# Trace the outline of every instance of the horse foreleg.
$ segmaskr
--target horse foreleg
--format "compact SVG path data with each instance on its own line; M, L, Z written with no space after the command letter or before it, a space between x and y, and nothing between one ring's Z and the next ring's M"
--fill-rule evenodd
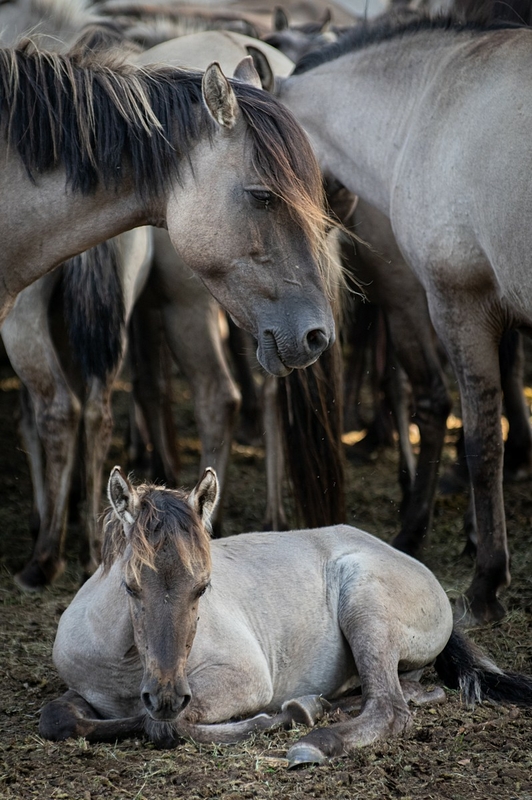
M86 507L85 512L86 542L89 551L82 554L81 562L87 578L97 569L101 559L101 527L98 523L102 494L102 475L104 463L109 448L113 426L111 404L113 375L109 375L105 384L95 377L91 379L83 414L85 442Z
M89 741L95 742L106 741L114 741L143 734L145 727L145 714L125 718L111 719L101 719L92 706L73 690L68 690L65 694L47 704L42 710L39 725L39 733L43 738L55 741L61 741L73 737L84 737Z
M218 306L201 286L197 288L202 290L184 307L177 299L171 304L165 304L163 311L163 321L169 348L191 386L194 402L194 408L201 445L200 475L208 465L216 470L222 491L226 483L226 474L230 456L234 429L240 405L240 394L229 372L227 363L223 352L218 318L219 312ZM220 534L222 510L220 506L212 525L215 535Z
M36 426L45 455L44 495L39 532L31 559L15 579L19 587L27 591L35 591L50 583L61 573L64 566L61 556L67 521L68 500L76 450L77 434L80 412L80 403L69 387L50 334L48 318L48 307L56 276L47 276L20 293L15 307L4 324L2 334L8 355L15 371L29 391L35 413Z
M450 303L439 297L429 297L431 317L450 358L460 385L466 457L471 481L477 529L477 550L475 574L464 599L456 604L455 613L464 625L484 624L501 619L506 612L497 597L499 591L510 583L509 563L503 497L503 443L501 425L502 404L498 346L506 315L494 302L490 306L485 298L472 300L455 292Z

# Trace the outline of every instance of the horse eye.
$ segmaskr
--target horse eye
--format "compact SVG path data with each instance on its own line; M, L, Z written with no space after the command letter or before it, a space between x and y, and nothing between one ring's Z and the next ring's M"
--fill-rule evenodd
M127 584L128 583L123 582L124 587L128 595L134 598L138 598L139 594L140 594L139 590L136 589Z
M264 207L268 208L270 204L274 201L274 197L273 193L268 190L257 187L250 187L245 190L250 196Z

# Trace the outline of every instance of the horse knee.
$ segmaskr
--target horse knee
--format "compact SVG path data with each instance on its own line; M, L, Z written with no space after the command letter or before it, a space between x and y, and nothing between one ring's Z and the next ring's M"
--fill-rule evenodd
M78 399L72 394L61 394L61 398L56 396L52 402L48 404L41 401L35 402L36 412L36 421L40 438L44 441L52 444L64 441L66 436L73 435L77 430L81 414L81 405Z
M109 405L103 402L97 402L88 400L85 406L83 416L85 430L88 437L97 436L99 441L104 440L111 435L113 424L111 411Z

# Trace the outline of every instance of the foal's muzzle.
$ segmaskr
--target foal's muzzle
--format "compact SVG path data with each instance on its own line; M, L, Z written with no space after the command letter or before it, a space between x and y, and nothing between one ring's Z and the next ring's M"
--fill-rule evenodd
M174 721L186 707L190 701L191 697L190 690L186 679L173 686L168 684L164 687L154 680L149 681L142 687L141 696L142 701L148 713L152 719L160 721Z

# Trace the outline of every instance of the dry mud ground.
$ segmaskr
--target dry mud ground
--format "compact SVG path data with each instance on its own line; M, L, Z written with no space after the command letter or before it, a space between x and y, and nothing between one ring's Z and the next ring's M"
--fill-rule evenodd
M30 553L29 521L31 492L27 466L16 435L17 393L5 368L0 393L0 666L0 800L31 798L89 800L97 798L143 800L218 798L229 800L253 798L451 798L455 800L485 798L532 800L532 711L486 704L469 711L451 691L446 705L414 710L413 725L406 735L367 748L325 766L287 772L281 758L302 730L259 736L243 744L230 746L201 746L189 741L173 751L158 751L143 741L131 740L113 746L88 744L83 739L54 744L38 738L38 719L40 707L64 690L51 662L52 643L59 616L75 592L78 580L75 537L69 539L69 569L56 586L39 596L24 596L15 589L11 577ZM503 595L509 614L503 623L473 636L504 667L532 674L532 502L530 480L507 487L506 503L514 583ZM398 525L398 496L395 453L388 451L364 467L348 465L348 520L389 541ZM426 561L452 596L467 586L472 565L460 557L463 544L461 519L467 500L462 496L439 498ZM238 448L234 454L226 507L226 532L231 533L260 528L264 505L264 466L262 450ZM186 390L180 386L179 417L182 434L189 436L182 451L184 485L190 485L196 477L198 453L194 439L193 418ZM123 432L127 411L127 393L116 393L117 427L108 464L124 463ZM452 458L452 446L447 447L445 458ZM426 675L427 683L438 680L432 674Z

